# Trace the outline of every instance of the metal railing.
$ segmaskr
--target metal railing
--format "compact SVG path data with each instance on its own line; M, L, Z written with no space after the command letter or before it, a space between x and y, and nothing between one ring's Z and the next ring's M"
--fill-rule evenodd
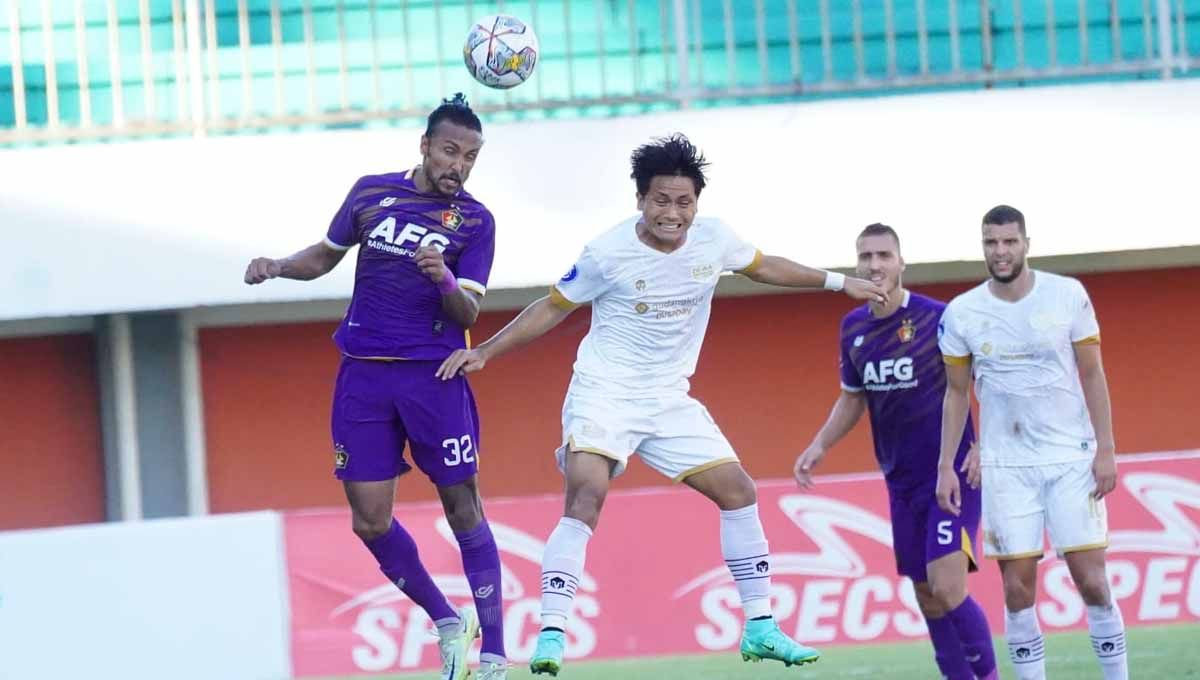
M0 144L103 138L418 122L447 91L466 90L476 108L496 119L603 115L907 88L982 86L1104 78L1168 78L1191 75L1200 65L1200 0L533 0L500 2L427 0L0 0ZM541 41L540 61L533 81L512 91L492 91L475 84L461 64L460 43L473 19L496 11L523 16L537 31Z

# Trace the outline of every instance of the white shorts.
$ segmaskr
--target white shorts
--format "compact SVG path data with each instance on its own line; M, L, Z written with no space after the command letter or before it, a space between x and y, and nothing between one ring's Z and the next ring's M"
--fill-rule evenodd
M1059 555L1108 546L1107 515L1104 501L1094 499L1091 495L1095 487L1091 460L1040 466L1010 467L985 466L982 471L982 488L984 555L996 559L1014 559L1026 557L1041 557L1044 553L1044 531L1049 530L1051 544Z
M567 450L594 453L616 461L611 475L615 477L623 472L630 456L636 453L652 468L678 482L693 474L721 464L738 460L732 447L702 403L686 394L675 396L639 399L616 399L568 392L562 411L563 443L556 451L558 466L564 471Z

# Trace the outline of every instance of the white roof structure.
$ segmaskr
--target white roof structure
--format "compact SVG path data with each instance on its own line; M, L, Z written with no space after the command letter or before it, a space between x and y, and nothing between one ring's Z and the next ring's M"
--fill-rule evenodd
M853 237L863 225L880 220L898 228L909 264L980 259L978 220L996 203L1011 203L1026 212L1034 255L1055 255L1200 245L1200 213L1195 209L1196 159L1200 157L1200 79L904 96L667 113L617 119L528 122L485 126L486 145L467 187L497 215L498 241L491 290L528 288L553 283L592 236L635 211L634 185L629 178L628 153L649 138L681 130L712 160L710 187L701 195L700 212L721 217L761 249L819 267L853 266ZM352 290L353 262L344 262L333 274L313 282L274 281L253 288L240 282L246 263L256 255L282 257L319 240L349 187L361 175L407 168L417 163L418 129L388 129L51 146L0 151L0 229L5 245L0 273L0 320L253 303L342 299Z

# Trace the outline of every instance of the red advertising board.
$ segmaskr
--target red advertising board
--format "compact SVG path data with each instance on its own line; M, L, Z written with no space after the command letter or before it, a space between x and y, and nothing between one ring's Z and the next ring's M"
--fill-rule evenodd
M588 546L587 562L568 629L568 658L602 658L734 650L742 623L737 594L720 554L717 509L692 489L677 488L610 493L598 530ZM774 611L784 630L815 646L923 638L926 634L909 582L895 575L885 489L878 475L821 479L814 493L799 493L791 481L776 480L759 483L759 507L772 551ZM288 513L285 522L291 608L293 669L298 677L434 668L438 665L436 640L427 617L382 577L371 557L351 531L346 510ZM1111 543L1109 559L1111 585L1129 625L1200 620L1200 452L1122 457L1118 489L1108 499ZM490 500L485 507L503 559L506 647L512 662L528 660L539 628L540 562L545 540L561 515L561 497ZM396 516L417 540L424 563L453 602L471 602L457 546L437 504L397 506ZM1038 611L1045 631L1086 627L1085 610L1062 561L1050 556L1041 565ZM1000 631L1003 604L996 564L987 560L969 586Z

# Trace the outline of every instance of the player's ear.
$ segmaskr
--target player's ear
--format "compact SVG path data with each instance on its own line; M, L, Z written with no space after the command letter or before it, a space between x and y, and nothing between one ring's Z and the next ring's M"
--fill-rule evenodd
M637 210L644 210L645 196L639 193L635 193L637 204Z
M423 158L429 156L429 149L430 141L427 135L422 135L420 139L420 143L419 147L420 153Z

